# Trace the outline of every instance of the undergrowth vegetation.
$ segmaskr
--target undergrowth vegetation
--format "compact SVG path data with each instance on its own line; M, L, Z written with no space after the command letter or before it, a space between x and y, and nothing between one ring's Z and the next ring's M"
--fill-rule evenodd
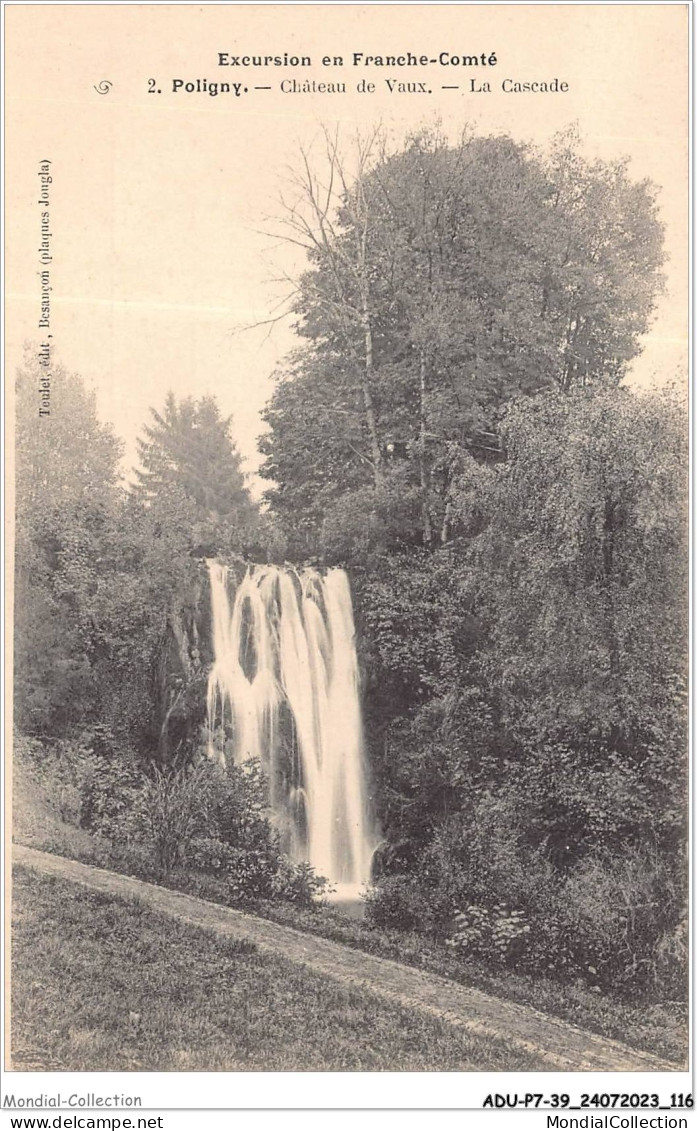
M35 417L36 365L27 363L17 383L16 701L18 790L42 809L44 829L16 830L32 843L237 905L285 908L317 926L324 880L283 854L258 765L215 767L200 749L214 634L204 561L303 563L344 568L351 580L372 812L382 839L375 856L365 946L391 930L421 939L421 951L487 969L491 978L551 979L567 992L683 1008L687 993L687 848L688 462L686 404L675 388L639 391L627 383L662 286L663 230L654 186L632 178L628 163L589 159L575 130L564 131L544 153L505 136L481 137L466 129L455 145L434 126L408 138L394 152L379 133L363 152L355 184L329 136L327 158L337 199L323 201L306 160L290 217L313 245L293 298L299 347L282 367L266 411L260 473L269 483L264 511L249 498L231 429L213 398L168 400L144 431L137 487L127 490L119 480L119 446L80 379L56 366L51 421Z
M685 1057L687 1005L682 999L649 1001L645 994L618 995L610 985L599 992L595 971L566 972L562 980L555 971L515 961L515 953L492 955L490 946L460 944L456 937L463 923L456 913L440 931L419 914L425 899L415 897L413 883L406 877L388 877L368 895L365 918L356 920L322 897L327 887L309 870L277 857L277 871L264 896L251 897L229 881L218 841L192 838L191 845L167 875L162 874L152 840L145 842L126 830L129 822L105 824L102 832L79 827L83 782L95 782L92 756L85 747L53 746L22 740L17 743L13 777L15 839L28 845L147 880L232 907L242 907L277 922L488 991L566 1019L605 1036L621 1040L679 1062ZM665 958L670 963L685 961L679 947ZM219 855L198 856L204 844ZM505 921L508 913L499 907L493 913ZM204 769L215 780L218 770L210 765ZM250 780L258 779L258 768L250 768ZM518 931L522 917L511 915ZM252 822L259 820L259 811L253 808ZM104 835L108 826L113 840Z
M508 785L484 791L438 827L409 871L386 871L369 899L368 913L376 923L420 931L447 942L457 952L486 961L491 967L552 974L566 983L581 978L585 984L623 996L641 994L648 999L685 1000L688 975L688 922L686 910L686 849L680 847L678 827L671 829L670 852L656 828L647 827L645 836L630 839L625 830L614 845L600 835L582 845L567 808L563 839L553 844L540 833L539 797L522 789L514 774ZM599 824L605 810L611 820L629 825L639 802L629 800L620 815L609 794L599 793L595 818ZM677 771L674 786L676 793L681 779ZM582 796L587 807L590 790Z
M15 746L15 780L25 796L17 808L17 828L20 832L29 792L43 801L43 807L79 834L75 843L81 857L101 850L104 864L161 882L185 873L212 877L232 903L239 905L261 898L280 899L308 907L328 886L307 864L293 862L280 850L279 837L269 818L263 774L255 761L226 769L205 759L190 767L167 771L155 766L141 769L135 755L115 757L96 752L93 744L61 741L48 745L33 739L19 739ZM61 851L62 830L58 830L57 851Z

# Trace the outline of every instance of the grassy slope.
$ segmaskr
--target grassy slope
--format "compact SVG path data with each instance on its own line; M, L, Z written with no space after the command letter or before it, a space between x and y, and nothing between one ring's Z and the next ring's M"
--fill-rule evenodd
M374 926L348 919L329 906L308 911L279 904L266 904L255 912L275 921L349 945L483 990L497 997L529 1006L549 1015L562 1018L580 1027L682 1064L688 1054L688 1004L677 1002L636 1002L612 998L602 992L594 993L583 983L563 984L542 975L519 974L509 969L491 970L473 961L459 957L438 943L417 934Z
M688 1003L655 1003L623 1001L590 991L584 984L562 985L550 978L521 975L511 971L495 972L457 956L441 945L416 934L373 926L347 918L331 906L305 910L291 905L260 903L251 908L264 917L450 978L565 1019L591 1031L682 1063L688 1051ZM62 821L37 784L21 775L15 775L15 838L34 847L148 879L154 878L143 871L140 861L88 833ZM171 877L169 885L217 902L230 903L224 885L210 877L182 873Z
M17 867L14 874L13 907L12 1045L14 1067L72 1070L533 1070L541 1066L534 1056L510 1050L504 1038L494 1041L472 1036L422 1014L385 1003L365 992L349 990L284 960L260 954L252 943L225 942L203 930L184 926L145 908L139 901L117 899Z

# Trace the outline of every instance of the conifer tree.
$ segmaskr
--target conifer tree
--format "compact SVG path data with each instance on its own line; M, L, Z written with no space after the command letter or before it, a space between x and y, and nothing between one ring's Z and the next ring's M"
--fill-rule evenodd
M241 548L256 525L257 513L246 485L239 452L231 436L231 418L223 418L214 396L205 396L196 402L191 396L178 402L171 391L167 396L162 413L151 408L152 424L144 426L144 436L138 442L141 468L136 471L135 497L156 510L163 509L163 522L168 508L177 497L194 503L197 520L196 528L192 533L194 546L210 553Z

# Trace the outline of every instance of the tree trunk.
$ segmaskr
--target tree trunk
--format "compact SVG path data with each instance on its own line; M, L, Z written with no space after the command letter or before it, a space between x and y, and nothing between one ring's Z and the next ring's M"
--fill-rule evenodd
M375 485L378 490L383 487L383 469L382 454L378 438L376 418L371 389L374 373L372 329L367 295L364 289L361 298L361 321L364 337L365 361L362 379L362 390L365 413L369 435Z
M616 625L616 616L613 591L615 566L614 558L615 542L615 534L621 523L622 518L620 506L608 499L605 506L602 553L606 592L605 599L607 634L611 678L616 681L620 674L620 649Z
M428 480L426 468L425 450L426 442L426 408L425 404L426 386L426 360L424 348L420 352L419 380L420 396L420 416L419 445L419 472L422 503L423 530L422 535L424 544L429 545L432 540L432 529L428 501Z

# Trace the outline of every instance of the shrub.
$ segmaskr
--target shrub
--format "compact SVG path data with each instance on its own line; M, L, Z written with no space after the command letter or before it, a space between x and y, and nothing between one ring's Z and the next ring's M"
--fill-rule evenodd
M190 842L187 854L187 862L199 871L219 876L225 876L232 863L235 850L216 837L210 836L195 836Z
M682 897L673 869L659 855L645 848L634 848L619 854L602 853L589 856L566 878L560 893L559 909L566 919L566 932L570 940L576 965L582 969L594 968L597 982L622 990L640 986L659 993L669 991L681 980L683 971L681 949L679 945ZM678 960L671 970L667 961L671 953L670 939L677 942L672 956Z
M134 836L151 847L161 876L166 876L177 866L190 866L221 876L242 873L251 875L253 857L273 859L277 853L274 836L263 803L263 777L255 764L225 769L206 760L195 765L176 770L153 767L148 775L142 775L138 791L132 798L132 810L119 831L123 837ZM242 867L240 854L250 854L248 865Z
M329 882L325 877L319 876L308 862L294 863L288 856L282 855L278 858L276 872L272 884L272 896L306 908L314 907L329 890Z
M258 848L250 849L231 849L229 861L226 868L226 879L231 897L236 902L248 903L260 899L271 899L274 894L274 882L278 867L278 859L274 846L271 842L266 850Z
M368 916L375 924L419 931L448 941L456 953L481 960L493 967L507 966L530 974L550 973L567 982L581 981L622 994L640 989L655 996L684 997L687 965L681 862L651 841L652 848L621 843L611 847L584 842L583 852L545 836L534 840L536 800L514 780L497 790L488 789L472 799L466 810L441 823L410 873L379 877L369 901Z
M403 874L384 876L375 887L369 891L366 902L366 914L369 922L382 927L391 927L406 930L419 930L429 934L433 929L433 916L427 893L421 889L416 877Z
M80 803L78 824L82 828L97 833L110 839L124 838L129 839L128 826L137 801L139 791L142 787L143 775L134 757L110 758L90 752L81 767L82 773L79 787Z
M17 735L15 739L14 752L17 768L41 794L46 804L57 813L63 822L108 836L111 824L131 808L134 791L140 786L141 774L135 755L130 750L121 750L118 754L106 751L103 743L95 742L90 732L75 740L62 739L49 743Z
M134 798L134 807L130 815L130 823L137 837L146 843L153 853L159 874L164 878L184 859L196 834L201 830L203 817L200 801L201 786L204 775L200 767L192 769L184 768L177 771L164 771L155 766L150 777L144 779L140 789Z
M469 955L484 959L494 965L509 964L523 952L531 928L523 912L519 910L509 910L502 903L490 908L471 905L455 914L456 929L453 937L447 940L449 945Z
M15 747L16 768L25 783L64 821L93 835L95 863L150 878L167 879L175 870L192 869L220 880L234 902L251 902L257 899L285 900L307 908L315 904L328 885L307 863L295 863L281 853L278 835L269 820L265 779L258 762L225 768L206 760L178 770L152 766L146 774L138 765L134 755L124 750L119 757L110 746L110 735L98 735L94 743L59 741L50 745L18 735ZM64 836L57 843L56 852L67 850Z
M238 849L265 852L275 840L269 817L265 777L257 760L251 760L240 765L233 764L226 768L207 761L199 764L199 790L198 803L203 822L202 835L208 835L224 844Z
M327 885L307 863L295 863L281 853L278 837L269 820L264 776L258 763L254 761L225 768L205 760L195 767L167 773L156 769L140 790L130 827L136 827L138 839L148 842L154 855L160 876L165 877L177 866L189 867L214 876L225 883L231 899L235 902L248 903L258 899L282 899L310 907Z

